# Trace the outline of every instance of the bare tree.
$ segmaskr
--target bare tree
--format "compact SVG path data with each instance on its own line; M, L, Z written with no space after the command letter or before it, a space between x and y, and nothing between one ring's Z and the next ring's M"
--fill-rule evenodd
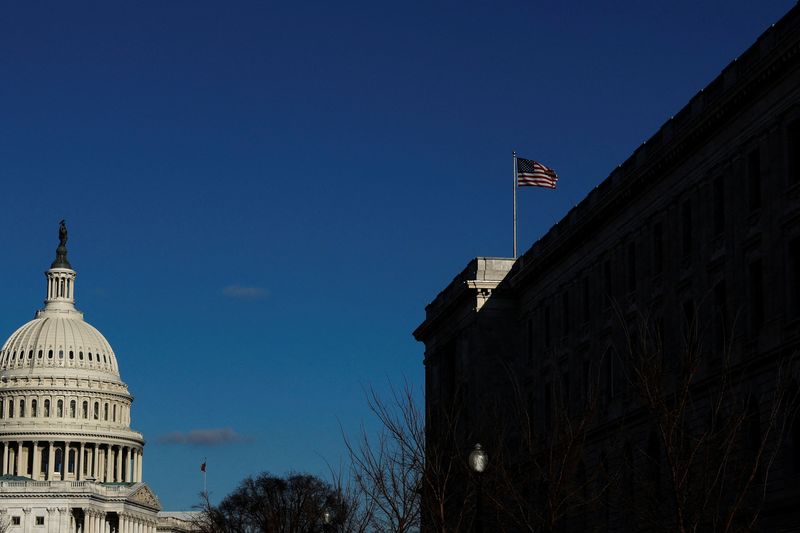
M547 399L542 407L544 416L537 423L534 411L537 406L520 385L515 373L506 367L512 404L490 418L494 424L494 433L500 436L495 446L495 455L489 475L492 481L488 495L499 512L498 527L503 530L536 532L562 530L570 524L584 532L588 526L588 513L599 505L610 481L600 464L586 463L586 439L595 421L598 405L597 383L589 376L576 395L570 395L568 391L569 383L553 382L544 393Z
M380 398L373 389L369 389L367 398L370 409L381 423L381 429L376 436L371 437L363 428L358 442L353 442L344 436L352 465L355 482L371 510L370 522L375 529L382 532L405 533L419 529L420 518L420 485L424 470L424 428L421 414L415 402L412 388L407 385L402 391L392 390L392 397L389 403Z
M444 402L430 402L426 411L419 404L414 390L407 382L402 389L392 388L389 399L382 398L373 390L367 391L367 401L381 428L376 436L369 435L363 430L356 442L345 437L353 469L353 477L371 515L371 525L376 532L396 533L417 531L421 529L443 533L457 533L469 528L474 495L467 483L468 475L464 445L466 437L462 428L461 395L456 391Z
M650 420L650 437L638 446L628 465L637 488L634 501L626 502L643 529L685 532L700 531L727 532L753 529L757 524L772 466L796 409L797 399L788 386L789 366L784 359L734 362L732 344L728 340L717 360L703 345L704 334L695 316L688 321L683 347L665 350L662 330L642 317L635 328L624 327L629 346L621 354L629 380ZM754 376L761 376L770 389L761 392L752 386Z

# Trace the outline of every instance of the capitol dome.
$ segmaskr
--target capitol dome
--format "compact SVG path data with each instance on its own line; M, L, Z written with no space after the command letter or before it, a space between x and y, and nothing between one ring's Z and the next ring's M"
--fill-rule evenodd
M46 296L43 308L36 313L34 319L19 327L7 340L0 351L0 475L28 478L34 481L57 481L136 484L141 482L144 440L141 434L130 429L130 407L133 399L121 378L115 354L109 343L99 331L84 320L83 314L75 306L75 281L77 274L67 259L67 230L62 222L55 259L46 273Z

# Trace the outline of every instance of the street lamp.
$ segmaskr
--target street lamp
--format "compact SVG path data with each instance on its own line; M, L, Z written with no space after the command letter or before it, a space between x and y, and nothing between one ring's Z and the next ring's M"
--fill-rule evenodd
M323 527L323 531L327 533L332 530L333 517L333 513L329 508L325 508L322 515Z
M476 514L476 519L475 532L482 533L483 529L481 504L482 480L482 474L485 470L488 464L488 456L482 448L480 444L476 443L468 458L469 468L477 474Z

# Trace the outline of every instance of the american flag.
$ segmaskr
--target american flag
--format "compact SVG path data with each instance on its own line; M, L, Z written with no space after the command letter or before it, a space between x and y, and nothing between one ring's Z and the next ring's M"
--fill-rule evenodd
M535 161L522 158L517 158L517 186L537 186L555 189L558 179L556 172L552 169L542 164Z

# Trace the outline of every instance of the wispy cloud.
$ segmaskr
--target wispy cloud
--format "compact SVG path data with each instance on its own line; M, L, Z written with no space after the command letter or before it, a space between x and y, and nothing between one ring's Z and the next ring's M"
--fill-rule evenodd
M205 446L210 446L233 443L248 442L254 440L250 437L240 434L231 428L215 428L213 429L200 429L183 432L177 431L166 434L158 438L158 442L164 444L179 444Z
M264 299L268 296L268 292L265 288L254 286L244 286L236 284L223 287L222 294L228 298L246 300L257 300Z

